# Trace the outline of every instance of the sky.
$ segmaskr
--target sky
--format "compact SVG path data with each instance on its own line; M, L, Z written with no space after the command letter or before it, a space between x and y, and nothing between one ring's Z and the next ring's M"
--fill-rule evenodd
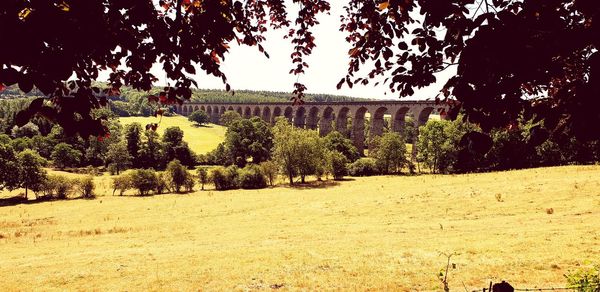
M299 81L308 87L307 93L315 93L339 95L377 99L399 99L397 93L391 93L386 85L373 86L373 82L366 86L357 84L351 89L345 85L338 91L336 87L339 80L345 76L348 67L350 46L345 40L345 34L339 31L340 22L339 17L343 12L344 1L330 1L331 5L330 15L322 15L318 18L320 22L313 30L315 37L316 47L310 57L306 59L309 67L305 74L299 77ZM267 40L262 45L271 57L267 59L256 47L238 46L235 42L231 44L230 52L222 63L222 70L226 75L233 90L252 90L290 92L297 77L289 74L292 65L290 57L292 46L289 39L283 40L284 30L272 30L266 33ZM455 65L438 75L438 82L428 87L416 91L413 96L404 98L406 100L414 100L431 99L435 97L447 79L455 73ZM208 89L224 89L224 85L219 78L200 73L195 76L199 88ZM165 74L158 65L151 70L160 80L157 85L165 85ZM295 4L289 3L288 7L292 9ZM202 71L197 67L197 72Z

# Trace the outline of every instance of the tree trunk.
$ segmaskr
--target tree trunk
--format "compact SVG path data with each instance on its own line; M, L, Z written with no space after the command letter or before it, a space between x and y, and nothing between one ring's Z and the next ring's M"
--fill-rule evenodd
M28 199L28 188L29 187L25 186L25 199Z
M305 182L305 175L301 175L301 183L304 184Z
M293 185L293 176L291 172L288 173L289 181L290 185Z

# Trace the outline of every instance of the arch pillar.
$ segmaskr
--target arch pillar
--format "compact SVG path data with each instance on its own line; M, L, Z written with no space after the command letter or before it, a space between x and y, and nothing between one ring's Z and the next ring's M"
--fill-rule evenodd
M281 107L278 106L273 109L273 111L271 120L271 124L274 124L276 122L277 118L283 115L281 108Z
M330 133L333 129L333 128L332 124L335 116L334 115L332 107L328 107L324 109L319 122L319 133L321 136L325 136Z
M338 113L336 119L335 130L341 133L345 136L349 136L347 125L348 123L348 118L349 108L345 107L341 109L340 109Z
M382 136L383 134L383 130L385 122L384 117L385 113L387 112L387 108L383 107L379 107L371 116L371 120L370 135L369 139L371 140L372 139L376 136Z
M216 124L220 123L219 122L220 116L219 107L214 105L212 115L210 117L211 123Z
M319 114L319 108L317 107L312 107L309 111L308 116L306 120L306 128L308 129L315 130L318 128Z
M298 107L294 116L294 121L293 119L294 126L300 128L304 128L306 124L306 111L304 107Z
M351 138L355 146L361 155L365 154L364 153L365 143L365 136L364 132L365 128L365 113L367 112L367 108L361 107L355 113L353 117L352 123L352 127Z

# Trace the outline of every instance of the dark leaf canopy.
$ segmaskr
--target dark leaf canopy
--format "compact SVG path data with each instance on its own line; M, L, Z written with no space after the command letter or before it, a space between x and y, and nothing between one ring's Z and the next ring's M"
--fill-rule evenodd
M600 23L600 7L596 0L388 0L349 0L341 17L341 28L352 48L348 53L350 57L348 74L338 83L338 87L381 82L402 97L412 95L415 89L434 84L436 73L457 65L457 74L446 83L437 99L444 100L453 99L453 104L462 109L470 121L478 123L484 131L513 124L520 118L544 120L543 127L551 133L569 127L581 139L599 139L600 131L593 130L600 121L600 113L597 109L600 90ZM165 104L180 103L189 98L195 82L190 76L196 73L196 67L223 80L226 88L230 88L220 66L232 42L255 47L269 57L262 44L267 27L286 29L293 45L291 74L303 74L308 65L305 60L316 45L311 29L318 24L316 16L329 10L329 2L324 0L292 0L298 16L291 20L284 0L237 1L233 0L5 0L0 7L0 34L11 43L0 46L0 87L17 84L25 93L36 87L49 97L18 116L18 121L25 122L34 115L42 115L61 124L67 133L103 136L106 132L101 122L90 117L90 110L103 104L107 95L118 95L122 85L148 91L157 79L149 70L157 62L172 84L151 100ZM110 70L109 88L93 88L92 83L102 70ZM294 83L295 102L300 102L306 87L300 83Z

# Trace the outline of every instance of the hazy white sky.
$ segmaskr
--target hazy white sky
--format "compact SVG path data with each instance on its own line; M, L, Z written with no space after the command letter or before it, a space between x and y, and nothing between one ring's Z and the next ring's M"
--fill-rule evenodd
M330 1L332 7L330 15L323 15L319 18L320 24L314 28L315 40L317 46L310 57L306 59L310 67L305 74L300 76L300 81L306 85L309 93L320 93L380 99L398 99L398 95L390 93L386 85L373 86L373 82L366 86L356 84L351 90L346 86L337 91L336 86L340 79L346 75L349 58L348 53L350 46L345 40L345 33L339 31L340 21L339 15L343 13L343 1ZM258 90L291 92L297 77L288 73L292 66L290 56L292 49L289 39L283 40L284 30L267 32L267 39L263 44L270 56L269 60L254 47L232 45L230 52L222 63L222 70L227 76L230 84L234 90ZM419 99L434 98L448 78L454 73L456 68L452 67L439 75L438 82L430 87L419 90L411 97L405 99ZM220 79L200 73L196 77L199 88L220 89L225 89ZM165 75L158 65L152 70L164 85ZM288 6L293 9L294 4Z

